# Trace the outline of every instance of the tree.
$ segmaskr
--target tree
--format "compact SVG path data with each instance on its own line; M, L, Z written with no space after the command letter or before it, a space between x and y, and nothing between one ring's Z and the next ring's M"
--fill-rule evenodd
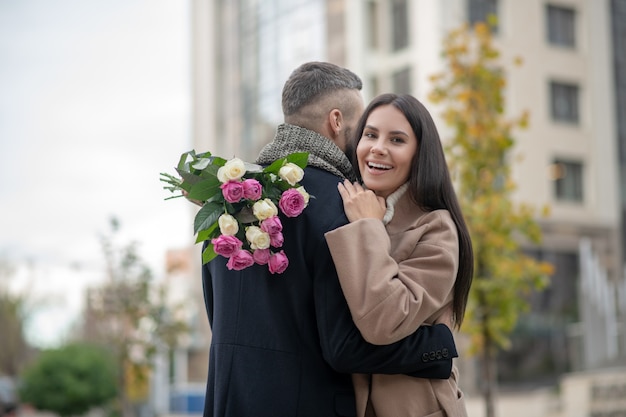
M137 253L136 243L120 244L116 242L116 234L119 230L119 224L116 219L110 219L111 233L101 236L101 245L105 259L107 280L101 287L91 289L88 296L84 327L84 337L108 347L115 354L118 379L118 402L123 416L132 416L134 412L133 405L140 403L147 398L151 365L155 354L161 349L173 349L179 339L187 330L187 325L176 313L175 308L168 305L166 298L166 288L155 284L152 279L152 273Z
M93 408L105 405L116 396L116 378L113 358L104 348L86 344L72 344L56 349L43 351L31 366L27 368L23 374L19 390L21 401L28 403L39 409L56 413L62 417L82 415Z
M474 278L470 294L467 313L462 330L471 336L471 353L480 352L484 395L487 417L494 417L494 391L497 379L495 360L498 349L508 348L510 334L514 328L520 313L528 309L527 293L545 287L552 272L551 264L538 261L524 253L524 246L538 245L541 240L541 230L534 216L534 209L526 204L515 204L512 199L516 186L511 177L511 159L515 140L512 134L515 128L525 128L528 123L528 112L510 119L505 116L505 103L503 93L505 85L505 71L498 61L500 52L493 46L490 25L479 23L473 27L465 26L448 34L443 44L444 71L433 76L434 87L429 97L434 103L443 105L443 120L453 133L446 146L449 164L459 190L459 198L471 233L475 256Z
M14 266L7 259L0 259L0 335L2 335L2 347L0 350L0 376L5 375L15 378L19 373L22 367L26 362L28 358L30 348L27 343L24 334L24 326L27 315L27 305L28 297L26 293L17 293L11 292L6 284L14 276L15 272Z

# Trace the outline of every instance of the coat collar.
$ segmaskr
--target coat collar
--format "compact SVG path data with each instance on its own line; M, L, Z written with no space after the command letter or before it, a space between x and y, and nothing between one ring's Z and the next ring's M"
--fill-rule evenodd
M394 235L398 233L402 233L409 229L417 226L426 212L416 205L413 201L408 190L408 182L390 195L387 199L387 211L383 220L387 231L389 235ZM386 217L389 216L389 220L385 222Z
M387 197L386 202L387 209L385 214L383 218L383 222L386 226L390 222L394 215L395 210L395 206L398 201L406 192L408 188L409 183L407 182L402 185L391 194Z

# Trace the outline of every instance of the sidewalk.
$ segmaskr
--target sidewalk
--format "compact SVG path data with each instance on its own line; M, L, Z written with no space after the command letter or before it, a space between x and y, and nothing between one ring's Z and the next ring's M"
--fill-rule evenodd
M560 407L559 398L554 388L539 388L539 389L516 393L499 393L496 402L496 415L510 417L566 417L561 414ZM485 408L483 398L477 397L466 398L466 402L468 413L468 417L485 417Z

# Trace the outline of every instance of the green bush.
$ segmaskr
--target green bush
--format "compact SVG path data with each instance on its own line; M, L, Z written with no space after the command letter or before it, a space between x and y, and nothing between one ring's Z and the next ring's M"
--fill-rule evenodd
M86 344L71 344L60 348L43 351L34 363L26 369L22 376L22 383L19 390L21 401L30 404L38 409L53 412L63 417L82 415L94 407L103 406L117 394L115 368L115 363L112 356L106 351L101 348Z

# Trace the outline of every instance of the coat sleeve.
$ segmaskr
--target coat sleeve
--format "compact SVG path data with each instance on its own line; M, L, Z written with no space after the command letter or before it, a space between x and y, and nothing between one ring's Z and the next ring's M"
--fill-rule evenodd
M392 255L390 238L382 222L375 219L364 219L352 222L325 234L336 266L341 286L352 314L353 320L366 340L377 345L382 345L396 342L413 333L450 302L458 267L458 241L456 228L447 211L441 210L425 214L415 228L405 231L395 249L398 260Z
M366 341L352 319L346 300L343 295L328 246L324 243L317 251L314 273L316 311L322 351L325 359L336 371L350 373L407 374L419 377L435 379L448 379L451 373L453 358L458 356L451 331L448 327L442 324L433 326L422 326L402 340L383 346L377 346Z

